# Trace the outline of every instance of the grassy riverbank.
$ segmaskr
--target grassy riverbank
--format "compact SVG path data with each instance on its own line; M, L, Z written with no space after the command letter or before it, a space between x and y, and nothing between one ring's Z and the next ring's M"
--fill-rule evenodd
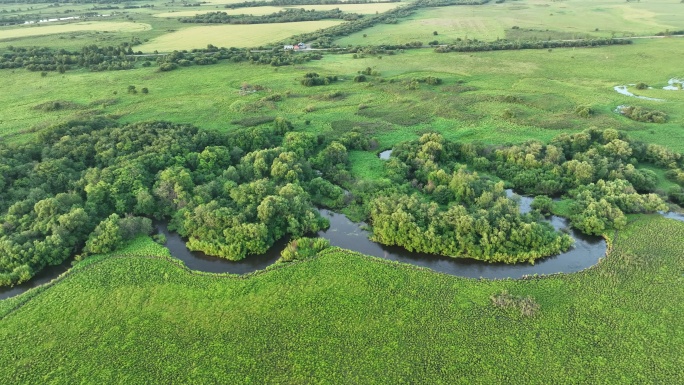
M333 249L314 259L243 279L191 274L164 258L114 257L96 260L8 313L20 298L0 302L0 340L0 374L14 383L75 382L142 383L151 378L158 382L203 383L325 382L346 383L507 383L673 383L684 375L679 357L683 357L684 334L678 326L683 309L681 241L684 236L684 224L654 216L641 216L616 237L612 253L596 267L578 274L520 281L480 281L457 278ZM516 296L530 296L541 306L535 316L522 316L519 310L493 307L490 297L505 290Z

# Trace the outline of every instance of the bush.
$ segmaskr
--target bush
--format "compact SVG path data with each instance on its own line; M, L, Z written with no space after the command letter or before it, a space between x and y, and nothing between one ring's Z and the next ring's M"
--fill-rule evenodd
M540 195L542 196L536 196L533 200L531 204L531 208L545 215L550 215L553 205L552 199L547 196Z
M164 63L159 66L159 71L165 72L174 70L174 69L178 68L178 65L174 63Z
M649 86L646 83L640 82L636 84L636 89L641 90L648 89Z
M579 116L583 118L589 118L594 112L590 106L582 105L581 106L577 106L575 109L575 113Z
M668 117L666 113L661 111L648 109L643 107L637 106L624 106L619 108L618 112L630 119L635 121L649 123L665 123Z
M302 260L310 258L316 255L330 246L329 240L322 238L299 238L290 242L282 252L281 255L281 261L285 262L289 262L297 260Z
M367 80L367 79L365 75L358 75L354 77L353 81L357 83L364 82Z

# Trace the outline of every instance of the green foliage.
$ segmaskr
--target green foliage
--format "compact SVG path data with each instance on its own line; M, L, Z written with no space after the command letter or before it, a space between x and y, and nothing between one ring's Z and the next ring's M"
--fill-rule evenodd
M331 246L328 240L321 238L299 238L289 242L285 249L282 251L280 261L285 262L289 262L299 260L305 260L311 258Z
M597 38L594 39L556 40L519 40L511 41L504 39L488 42L472 40L466 40L456 44L452 45L437 47L434 51L438 53L457 52L471 52L486 51L509 50L536 49L570 48L573 47L590 47L610 45L619 45L632 44L632 41L627 39L603 38Z
M492 262L532 262L536 259L559 253L568 249L572 243L571 237L554 232L550 225L534 221L531 217L518 214L516 205L506 197L501 184L484 191L479 196L475 195L472 203L450 205L448 209L442 209L436 204L421 203L416 196L397 195L377 198L371 202L370 215L374 240L385 245L399 245L409 250L447 256L472 258ZM463 179L463 175L454 174L450 187L453 192L458 194L459 190L457 179Z
M623 106L619 108L619 113L623 115L632 120L640 122L649 123L664 123L668 120L668 116L665 112L649 109L644 107L636 106Z
M531 208L545 215L550 215L552 211L553 205L553 200L547 196L536 196L533 200L531 204Z
M652 213L658 211L667 211L667 205L655 194L639 195L630 184L624 180L607 181L599 180L596 184L592 183L588 185L579 187L571 193L575 201L571 208L572 213L571 218L573 226L588 234L601 235L612 229L623 229L627 223L627 219L624 214L635 213Z
M585 105L580 105L575 108L575 113L579 116L583 118L587 118L591 117L594 113L593 109L589 106Z
M304 78L300 80L300 84L301 84L307 87L324 85L328 85L337 81L339 77L330 75L324 77L320 77L317 73L307 73Z

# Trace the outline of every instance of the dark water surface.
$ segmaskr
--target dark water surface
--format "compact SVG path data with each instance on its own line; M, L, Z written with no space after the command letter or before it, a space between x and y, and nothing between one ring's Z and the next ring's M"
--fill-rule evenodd
M68 261L56 266L50 266L45 268L27 282L11 287L6 287L4 286L0 287L0 299L10 298L23 293L32 288L37 287L49 282L68 270L71 266L71 258Z
M576 272L594 265L606 254L606 241L599 237L588 236L569 228L568 221L563 218L553 216L548 220L556 230L568 232L575 241L574 246L566 253L536 261L535 265L526 263L512 265L501 263L488 263L469 259L448 257L408 251L400 247L385 246L368 240L369 232L364 229L364 224L352 222L344 215L321 209L320 213L330 221L330 226L327 230L319 232L317 236L329 240L331 245L373 256L429 268L441 272L462 277L495 279L512 278L520 278L526 275ZM265 255L249 256L240 262L232 262L219 258L208 256L200 252L190 252L179 235L168 231L162 223L158 229L167 236L167 246L173 256L182 260L190 269L211 272L225 272L242 274L262 269L278 260L280 252L287 243L283 240L274 246ZM511 190L507 190L507 194L519 201L521 212L530 212L532 198L515 196Z
M280 252L287 246L287 241L283 239L279 241L264 254L260 255L252 255L240 261L231 261L221 258L208 255L202 252L188 250L186 243L179 234L168 230L165 223L157 223L158 232L164 234L167 240L165 245L169 250L172 256L183 261L186 266L193 270L216 273L226 273L243 274L263 269L272 264L280 257Z

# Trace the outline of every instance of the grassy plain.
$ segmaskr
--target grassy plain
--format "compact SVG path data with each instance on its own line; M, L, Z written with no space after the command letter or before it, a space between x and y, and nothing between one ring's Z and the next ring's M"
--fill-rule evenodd
M302 22L261 24L239 25L222 25L194 26L163 35L135 48L144 52L158 51L165 52L185 49L202 48L210 44L221 47L252 47L279 41L288 36L330 27L341 23L341 21L333 20L321 20Z
M116 257L96 259L40 293L0 302L0 374L14 383L58 382L143 383L153 377L158 382L199 383L456 383L675 383L684 376L680 357L684 356L684 332L680 325L684 302L680 239L684 238L684 223L653 216L639 217L614 241L613 252L596 267L580 273L528 280L480 281L449 276L333 249L310 261L273 269L243 279L224 276L191 274L166 258ZM514 295L533 297L541 308L533 317L522 316L519 310L495 308L489 297L505 290Z
M498 38L517 39L521 38L552 39L558 38L565 39L581 38L589 36L601 37L643 35L648 35L667 30L681 30L684 26L680 15L684 13L684 5L678 0L666 0L642 2L626 2L619 0L588 1L584 0L550 1L545 0L524 0L520 1L509 1L499 4L493 2L477 6L453 6L423 9L408 18L400 20L398 24L382 24L342 38L337 41L340 45L364 45L401 44L413 41L421 41L426 44L430 41L437 40L441 43L451 43L458 38L465 39L494 40ZM438 32L437 36L432 35L434 31ZM512 29L515 25L520 29Z
M493 143L521 142L530 139L548 140L561 132L574 132L590 127L625 129L640 139L665 145L677 151L684 151L684 91L644 90L635 93L666 99L662 102L647 101L618 94L612 89L616 85L642 82L661 88L669 78L682 76L679 57L670 53L684 49L684 39L638 40L634 45L595 48L466 53L436 54L429 50L408 51L394 55L354 59L349 55L327 55L321 60L296 66L276 67L229 63L183 68L170 72L157 72L153 67L107 73L69 72L63 75L51 73L46 77L24 70L4 71L0 84L5 91L0 96L5 114L0 119L0 134L7 140L21 140L20 134L52 123L94 114L114 115L127 122L157 119L192 123L207 129L233 129L235 120L267 116L283 116L293 121L298 129L333 135L357 127L379 138L381 146L387 148L400 141L411 139L428 130L438 131L452 139ZM664 124L636 123L613 112L616 105L629 104L659 109L669 114L669 121ZM307 72L339 76L342 80L329 86L303 87L297 81ZM39 104L62 99L77 104L82 108L47 113L33 108ZM429 75L440 77L445 82L438 86L421 85L417 90L408 90L404 80ZM378 71L381 76L365 83L352 83L355 73L368 67ZM242 96L239 90L243 83L264 86L266 90ZM596 112L590 118L581 118L574 113L577 105L589 105ZM149 95L126 93L128 85L149 88ZM283 99L276 102L261 100L276 94ZM504 117L504 110L512 111L513 117Z

